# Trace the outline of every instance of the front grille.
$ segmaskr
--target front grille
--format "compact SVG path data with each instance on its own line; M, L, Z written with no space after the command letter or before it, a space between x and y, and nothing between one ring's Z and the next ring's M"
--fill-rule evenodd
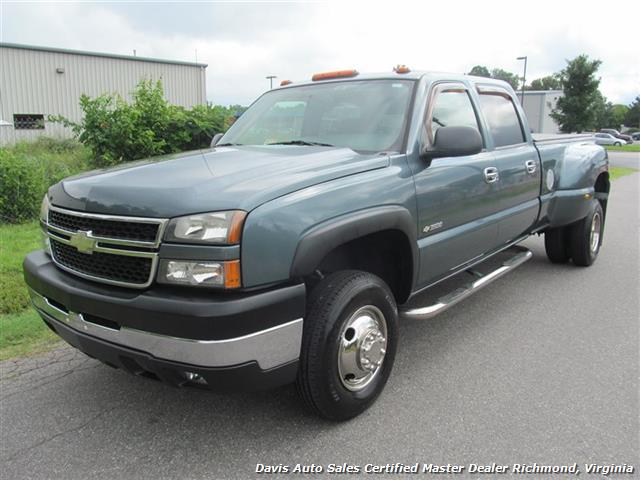
M146 223L105 219L90 217L73 215L54 210L49 210L49 224L55 227L74 232L79 230L86 231L91 231L94 236L135 241L155 242L157 238L159 225L158 223Z
M97 252L90 254L81 253L74 247L50 238L51 251L54 259L57 263L76 272L101 279L139 285L143 285L148 282L152 272L153 262L151 258L110 254Z

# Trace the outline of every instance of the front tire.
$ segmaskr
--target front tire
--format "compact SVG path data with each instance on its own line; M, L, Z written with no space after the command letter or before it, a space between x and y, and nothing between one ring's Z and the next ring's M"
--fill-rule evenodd
M377 276L361 271L342 271L328 275L313 290L310 295L305 318L299 371L296 383L298 390L307 407L314 413L331 420L343 421L357 416L372 404L383 389L391 372L397 347L398 331L398 316L396 303L388 286Z
M599 201L593 200L589 214L580 221L573 225L571 232L571 251L574 264L581 266L591 266L597 257L602 243L602 237L604 226L604 216L602 208Z
M614 145L614 146L619 147L623 145L619 142L615 142Z

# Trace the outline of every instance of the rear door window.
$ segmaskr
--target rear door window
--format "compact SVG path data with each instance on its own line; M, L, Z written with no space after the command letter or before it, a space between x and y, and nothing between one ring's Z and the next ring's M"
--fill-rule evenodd
M506 95L496 94L488 94L482 93L480 97L481 108L485 117L494 140L495 147L501 147L523 143L525 139L523 131L515 106L511 98Z

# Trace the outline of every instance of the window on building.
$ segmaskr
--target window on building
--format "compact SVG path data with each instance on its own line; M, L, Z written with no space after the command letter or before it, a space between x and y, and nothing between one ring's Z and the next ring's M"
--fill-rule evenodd
M19 130L41 130L45 128L44 115L40 114L14 114L13 117L14 129Z
M509 97L497 94L481 94L480 97L482 110L489 125L490 130L494 139L495 147L499 147L516 144L523 143L525 139L519 119L514 105L512 101Z

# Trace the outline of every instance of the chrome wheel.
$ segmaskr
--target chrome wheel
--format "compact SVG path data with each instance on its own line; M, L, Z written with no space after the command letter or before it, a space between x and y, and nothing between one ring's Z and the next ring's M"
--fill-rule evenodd
M346 321L340 333L340 340L338 350L338 367L340 380L344 387L351 391L359 391L369 385L380 371L383 364L387 345L387 328L385 318L381 310L371 304L360 308Z
M600 214L596 211L592 219L590 230L590 249L592 253L596 253L599 247L601 231L601 218Z

